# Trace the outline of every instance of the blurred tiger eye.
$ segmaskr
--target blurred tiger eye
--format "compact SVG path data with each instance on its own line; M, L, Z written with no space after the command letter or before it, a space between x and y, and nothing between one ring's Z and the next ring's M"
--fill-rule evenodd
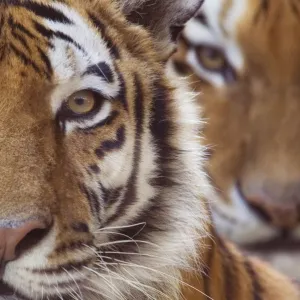
M197 57L198 60L204 68L213 71L219 71L223 69L226 65L226 59L222 51L216 48L203 46L201 46L196 49Z
M94 109L96 101L94 93L91 91L80 91L73 94L68 98L66 103L68 108L72 113L80 115L89 113L90 112Z

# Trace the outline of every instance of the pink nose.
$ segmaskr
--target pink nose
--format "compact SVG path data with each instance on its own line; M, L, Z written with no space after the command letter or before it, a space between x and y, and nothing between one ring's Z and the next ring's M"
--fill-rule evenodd
M10 261L16 258L16 249L19 244L33 231L46 228L46 224L37 220L35 221L29 221L16 228L0 228L0 265L2 265L9 261Z
M282 229L292 229L299 225L300 217L300 189L298 184L283 184L265 181L260 182L250 181L244 183L241 187L242 192L249 205L266 221Z

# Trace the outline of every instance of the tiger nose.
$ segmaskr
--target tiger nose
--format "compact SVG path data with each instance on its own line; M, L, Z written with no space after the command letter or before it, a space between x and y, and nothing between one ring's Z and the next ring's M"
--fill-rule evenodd
M242 186L242 193L250 207L263 219L267 222L273 224L273 225L282 229L293 229L298 225L300 212L300 190L298 185L285 185L265 183L260 184L246 184L244 188Z
M31 233L46 229L45 223L35 220L37 221L30 221L23 223L19 226L15 228L0 228L0 265L4 265L7 262L15 259L17 255L16 251L19 245L21 245ZM31 247L30 242L33 239L28 239L29 243L26 247Z

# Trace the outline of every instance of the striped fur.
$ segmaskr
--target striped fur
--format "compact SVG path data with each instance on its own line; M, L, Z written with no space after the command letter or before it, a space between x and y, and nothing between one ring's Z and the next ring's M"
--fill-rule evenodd
M191 273L186 274L184 278L188 281L193 288L185 286L183 290L184 299L193 300L227 300L231 299L256 300L279 299L277 300L291 299L295 300L299 299L300 295L296 288L292 286L288 279L269 268L269 266L258 260L244 256L233 246L217 237L217 234L214 234L215 238L206 240L206 248L204 247L200 253L202 259L205 263L205 267L202 275L197 274L191 275ZM201 295L199 291L203 292Z
M197 198L210 192L202 167L202 152L197 135L199 131L197 108L192 95L186 92L184 83L172 84L164 63L173 50L171 39L174 27L179 27L197 11L202 0L190 0L185 10L180 1L172 6L166 1L157 1L157 9L165 11L160 17L152 5L137 0L134 10L128 1L36 0L8 0L0 3L0 52L1 90L0 129L2 138L0 152L0 228L17 228L29 220L38 219L48 227L42 234L33 231L19 247L19 256L5 266L0 291L1 296L5 284L14 290L18 298L33 299L148 299L179 299L180 269L191 269L191 262L196 258L198 238L206 235L204 224L207 220L206 210ZM82 90L92 90L96 96L97 106L87 117L78 117L68 114L67 100L73 93ZM156 20L155 24L149 22L148 17ZM142 13L143 20L137 18Z
M236 256L226 252L226 245L217 240L217 250L211 249L207 243L212 232L208 227L210 220L204 201L198 201L209 197L210 188L202 169L202 150L199 140L198 108L194 101L194 96L185 89L186 83L175 76L164 63L172 50L172 43L163 51L159 51L171 39L164 34L155 38L157 31L166 30L166 24L170 24L170 33L192 14L191 6L196 11L201 1L188 1L189 6L185 14L179 1L173 10L167 1L157 2L159 10L165 7L165 17L154 26L146 20L156 11L138 0L134 9L144 14L145 28L127 1L116 5L108 0L84 2L80 0L50 1L28 1L10 0L1 4L1 62L1 133L5 138L0 147L1 174L0 227L18 227L29 219L43 220L49 229L40 235L34 231L19 248L19 257L6 265L0 287L0 296L4 299L77 299L98 300L137 299L174 300L182 298L186 292L182 287L191 286L183 273L195 271L197 275L211 266L205 257L203 264L195 264L199 254L198 249L200 244L200 255L211 257L218 253L220 260L213 258L217 271L226 262L227 278L231 272L228 256L235 260ZM100 103L88 118L72 118L66 112L65 101L74 91L92 89ZM216 279L208 282L205 278L199 278L210 289L218 289L223 296L222 284ZM230 300L233 281L227 280L225 297ZM15 296L3 296L7 286L15 290ZM254 287L254 274L248 264ZM121 9L125 12L130 23L124 18Z

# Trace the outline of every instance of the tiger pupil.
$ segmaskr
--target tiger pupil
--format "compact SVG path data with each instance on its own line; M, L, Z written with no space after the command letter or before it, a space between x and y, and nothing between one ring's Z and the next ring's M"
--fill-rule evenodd
M81 106L85 104L86 104L86 99L85 99L81 97L82 98L75 98L74 100L76 105Z

